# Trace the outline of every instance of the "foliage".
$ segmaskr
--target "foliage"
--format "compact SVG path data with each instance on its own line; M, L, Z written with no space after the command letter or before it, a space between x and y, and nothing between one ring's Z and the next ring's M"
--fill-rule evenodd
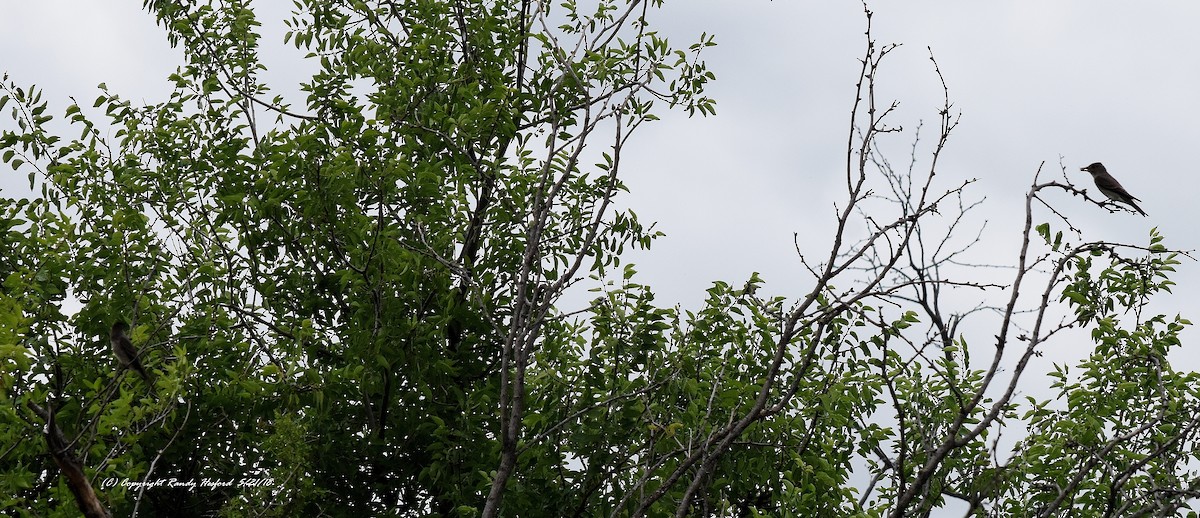
M712 37L676 51L649 23L661 1L533 2L383 2L298 0L285 38L316 67L297 108L260 82L258 20L249 3L146 1L146 6L186 55L166 101L139 107L104 88L91 105L71 104L58 122L39 91L3 78L0 108L9 107L13 128L0 133L0 159L28 176L35 198L0 200L0 376L0 500L9 515L76 515L63 460L78 459L102 503L116 515L440 516L909 516L964 502L973 514L1105 516L1178 513L1197 492L1197 379L1172 369L1168 358L1188 320L1141 314L1151 295L1167 289L1178 257L1155 231L1147 247L1075 239L1033 222L1035 202L1054 189L1088 197L1068 182L1034 183L1025 201L1026 223L1011 282L989 284L954 266L968 248L955 238L973 204L963 200L970 181L948 188L937 186L938 158L956 124L947 93L937 136L922 165L897 174L881 151L900 130L886 122L894 107L874 97L880 63L896 46L878 46L868 31L846 153L846 199L838 204L833 243L819 262L800 256L812 279L807 293L771 296L757 274L742 286L716 281L698 308L661 307L620 254L649 246L658 233L612 202L623 191L621 150L638 127L654 120L662 104L709 116L715 109L703 89L713 77L699 56ZM1090 330L1095 352L1078 366L1055 366L1053 400L1014 399L1031 359L1078 328ZM153 382L132 376L111 359L105 336L119 319L129 320ZM955 290L989 290L1003 303L963 309L947 302ZM570 309L562 294L599 282L590 305ZM1012 452L997 451L996 436L1029 425ZM968 327L986 308L999 318ZM55 428L70 442L52 448Z

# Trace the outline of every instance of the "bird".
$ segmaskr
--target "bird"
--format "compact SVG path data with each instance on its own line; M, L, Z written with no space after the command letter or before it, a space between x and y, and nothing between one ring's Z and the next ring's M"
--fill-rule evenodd
M112 326L110 334L110 340L114 353L119 361L122 365L135 371L148 383L151 383L151 378L149 374L143 366L138 358L137 350L134 347L128 335L129 327L124 321L118 320Z
M1098 161L1087 166L1079 169L1083 171L1089 172L1092 176L1096 186L1107 198L1114 201L1127 204L1136 210L1144 216L1147 216L1146 212L1141 209L1135 202L1140 200L1130 195L1116 179L1108 173L1104 165Z

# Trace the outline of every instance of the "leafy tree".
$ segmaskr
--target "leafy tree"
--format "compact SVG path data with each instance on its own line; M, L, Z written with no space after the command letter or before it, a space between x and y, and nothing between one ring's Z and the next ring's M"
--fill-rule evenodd
M1025 201L1026 224L1011 283L982 283L957 262L974 241L961 242L970 180L946 189L937 185L938 158L957 123L947 96L927 158L898 173L880 151L902 130L888 122L893 105L875 99L880 64L895 48L867 39L846 153L846 199L838 203L834 240L821 261L800 257L813 278L807 293L771 296L763 279L714 283L704 304L693 311L661 306L619 254L659 236L631 211L617 210L623 146L664 105L712 115L703 87L713 78L698 57L712 37L677 51L648 24L661 2L297 1L286 39L317 65L301 108L289 105L259 80L257 18L248 2L149 2L144 4L186 55L167 102L138 107L104 88L91 107L71 104L57 127L38 89L3 79L0 107L8 106L15 128L0 134L0 158L28 175L37 197L3 200L0 311L3 388L0 498L11 515L295 515L588 516L921 516L958 499L978 515L1125 515L1178 513L1197 492L1197 385L1194 374L1174 372L1167 358L1187 320L1141 314L1150 295L1165 289L1178 258L1154 232L1147 247L1087 241L1045 197L1058 189L1093 200L1066 180L1033 184ZM1080 365L1055 367L1056 399L1017 401L1017 385L1049 340L1072 341L1068 328L1090 329L1096 352ZM106 336L118 320L128 321L151 381L132 375L111 357ZM561 297L589 277L606 283L586 308L567 308ZM992 290L1002 303L958 310L946 300L960 290ZM1029 425L1012 452L1001 452L989 438ZM1033 223L1042 204L1067 234Z
M287 39L317 63L302 110L286 105L259 82L258 23L248 2L146 2L188 61L170 78L175 88L166 102L138 107L103 89L91 108L71 105L65 114L82 137L66 141L53 132L38 89L4 85L17 128L4 134L5 161L30 172L42 195L33 200L6 200L6 317L10 324L9 438L5 464L12 479L9 505L41 512L70 505L42 444L27 442L44 424L22 406L49 407L94 481L270 479L265 487L110 489L104 497L113 508L182 516L267 510L276 515L378 513L396 509L494 514L505 496L512 511L545 507L544 492L558 477L553 456L518 468L536 474L519 484L508 482L532 443L522 440L548 409L531 408L528 386L536 352L578 348L554 302L588 270L603 275L626 246L645 246L653 236L632 213L615 210L610 200L624 188L617 175L625 141L662 103L711 114L701 89L711 76L696 57L712 38L676 52L646 22L660 2L603 2L585 7L528 2L299 2ZM102 338L117 318L134 321L133 341L158 375L155 387L144 387L115 371ZM81 302L77 313L63 310L68 299ZM117 128L110 140L100 128Z

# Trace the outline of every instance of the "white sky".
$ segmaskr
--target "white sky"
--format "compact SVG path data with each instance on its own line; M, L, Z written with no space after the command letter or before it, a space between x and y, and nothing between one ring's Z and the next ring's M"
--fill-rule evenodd
M1199 142L1200 30L1200 2L1128 2L1087 0L982 2L922 1L873 1L875 39L903 44L884 65L879 79L883 97L902 103L892 122L910 128L924 118L931 139L942 94L925 49L932 46L962 119L943 155L939 174L944 187L975 177L974 197L988 197L976 220L990 221L978 254L993 262L1015 263L1025 193L1040 162L1046 161L1046 179L1058 179L1059 155L1078 186L1091 187L1090 177L1077 168L1100 160L1141 202L1150 217L1108 212L1060 192L1047 198L1085 232L1084 239L1146 244L1149 229L1157 225L1173 249L1200 249L1200 236L1190 228L1200 211L1195 195L1197 166L1189 148ZM766 294L801 294L809 281L794 254L793 232L813 256L825 255L842 176L848 112L863 46L864 17L860 3L743 0L673 0L657 22L676 46L685 47L702 31L716 35L719 45L705 55L717 79L708 92L718 100L716 117L689 119L678 113L645 128L623 157L624 178L633 191L625 203L668 234L649 252L629 256L662 303L696 306L713 280L740 285L754 270L763 273ZM53 114L60 117L71 95L90 108L100 81L128 100L158 102L170 92L166 78L182 60L137 1L0 0L0 68L21 84L43 86ZM293 47L281 45L279 23L263 17L268 82L285 94L304 76L286 65L296 57ZM1189 261L1178 267L1176 295L1158 297L1149 312L1200 318L1200 301L1190 293L1200 285L1197 264ZM1087 339L1059 341L1042 362L1073 362L1091 351ZM0 169L0 194L17 195L26 177ZM895 138L892 162L905 165L911 134ZM1176 368L1200 366L1195 354L1176 354ZM968 339L987 347L995 330L986 328ZM1190 351L1198 334L1194 329L1184 336Z

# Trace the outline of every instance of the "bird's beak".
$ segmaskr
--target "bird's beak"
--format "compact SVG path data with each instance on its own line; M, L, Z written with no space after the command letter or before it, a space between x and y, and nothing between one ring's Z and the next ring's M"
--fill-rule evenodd
M1078 170L1083 171L1087 171L1087 167L1082 167Z

